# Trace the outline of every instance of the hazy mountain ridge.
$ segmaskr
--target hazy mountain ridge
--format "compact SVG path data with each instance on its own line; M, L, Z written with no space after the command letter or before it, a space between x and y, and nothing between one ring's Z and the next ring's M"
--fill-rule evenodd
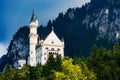
M69 56L73 56L72 57L76 55L79 56L88 56L90 51L91 51L92 46L95 44L98 46L102 46L107 48L111 48L114 43L115 42L120 40L120 10L119 3L120 1L112 0L91 0L91 2L86 4L87 5L82 6L82 8L69 8L65 14L61 13L59 13L59 15L55 20L51 21L48 22L47 26L42 26L42 25L38 28L38 32L40 39L45 39L46 36L50 33L52 25L53 26L54 26L55 33L57 34L60 39L63 37L65 42L65 55ZM13 36L13 40L11 40L11 42L8 48L8 52L7 55L6 55L1 58L0 65L0 67L1 71L2 69L4 66L4 65L8 63L12 65L14 61L24 58L24 59L27 57L29 48L29 36L28 38L29 32L29 27L27 26L19 29L15 35Z

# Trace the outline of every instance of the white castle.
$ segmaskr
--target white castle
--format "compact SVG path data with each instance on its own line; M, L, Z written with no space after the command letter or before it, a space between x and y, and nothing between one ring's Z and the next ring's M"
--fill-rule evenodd
M53 27L52 30L48 36L45 38L47 39L41 40L38 41L38 33L37 35L38 22L37 18L34 14L33 12L30 25L29 41L29 54L28 59L27 61L22 59L23 60L19 60L14 63L14 67L20 69L22 68L24 64L29 64L27 65L35 66L39 63L43 65L45 64L50 54L51 55L52 53L53 57L55 57L58 55L61 55L62 59L64 56L64 41L60 40L56 35L54 32L54 31Z

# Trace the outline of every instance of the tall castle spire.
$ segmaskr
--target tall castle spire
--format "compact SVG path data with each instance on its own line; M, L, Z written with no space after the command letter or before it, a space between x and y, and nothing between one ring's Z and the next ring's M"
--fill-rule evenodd
M38 42L38 33L37 35L38 22L37 18L34 13L34 11L33 11L30 23L30 30L29 39L29 43L30 47L29 45L29 51L28 64L32 66L36 66L37 62L36 64L36 46Z
M34 11L35 10L33 10L30 22L35 22L37 20L37 16L35 16Z

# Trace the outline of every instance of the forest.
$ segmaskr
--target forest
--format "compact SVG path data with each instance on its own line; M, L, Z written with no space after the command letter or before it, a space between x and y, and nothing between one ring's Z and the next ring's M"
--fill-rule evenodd
M113 48L108 50L102 47L97 47L95 44L92 48L92 50L89 56L90 57L80 57L74 56L73 58L65 56L63 59L59 55L55 58L53 58L53 55L50 55L48 59L46 64L44 65L39 64L35 67L34 67L27 65L23 65L25 66L21 69L17 69L13 68L9 65L6 65L6 66L3 71L3 72L0 73L0 80L120 80L120 47L118 42L116 42L113 47Z

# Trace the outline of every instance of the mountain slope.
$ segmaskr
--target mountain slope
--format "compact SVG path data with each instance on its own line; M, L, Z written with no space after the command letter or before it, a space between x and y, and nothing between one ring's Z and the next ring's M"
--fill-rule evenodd
M29 43L28 39L29 40L28 38L29 30L28 26L23 26L25 27L21 27L16 33L13 37L13 41L12 39L9 45L7 54L2 57L1 56L0 63L0 71L2 71L5 65L8 64L13 65L13 64L16 60L23 59L24 58L25 60L28 55L28 53L29 47L28 49L29 45L28 41Z
M66 13L59 13L58 17L55 20L51 21L48 22L47 26L43 26L41 25L38 29L38 33L41 39L44 39L51 31L51 26L54 26L55 32L60 39L63 37L65 42L65 55L70 56L72 57L76 55L79 56L88 56L90 51L91 51L92 46L95 44L98 46L100 46L104 47L108 49L111 48L115 41L120 41L120 0L92 0L90 1L92 2L88 3L80 8L72 8L68 9ZM29 29L27 25L26 27L24 27L20 28L14 36L8 48L8 52L7 55L3 56L1 59L0 64L1 70L3 69L4 65L8 63L12 65L15 60L21 59L24 58L25 60L28 55L29 45L29 39L28 37L29 33Z

